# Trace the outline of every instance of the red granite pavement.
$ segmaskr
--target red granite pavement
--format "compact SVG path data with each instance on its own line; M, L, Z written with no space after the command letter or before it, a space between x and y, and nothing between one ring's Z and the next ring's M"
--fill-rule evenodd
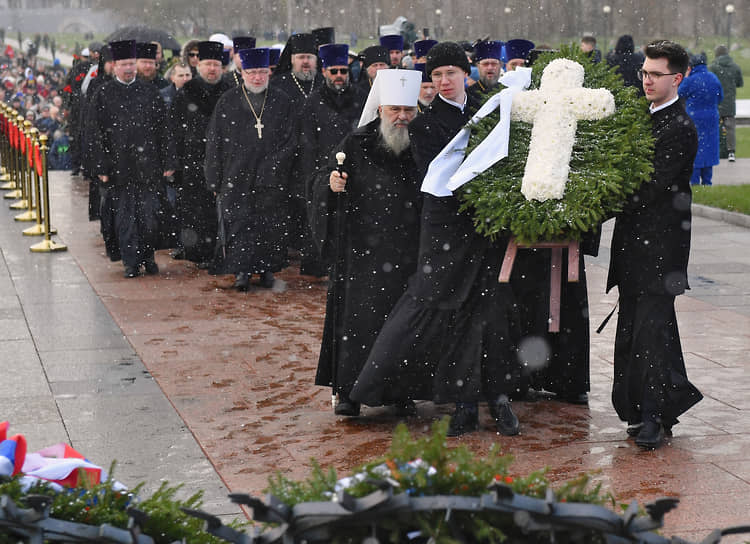
M173 261L165 251L157 254L160 276L122 279L122 264L107 261L97 224L85 221L85 184L58 177L60 234L99 296L190 429L228 487L234 491L260 493L275 470L300 478L308 472L311 458L343 472L385 451L397 419L386 409L365 409L363 418L346 419L333 416L329 391L313 385L325 306L325 284L299 275L296 265L281 272L273 291L255 286L245 294L230 289L233 277L213 277L184 261ZM747 355L750 350L750 317L686 296L678 298L678 315L690 377L707 397L683 417L670 443L657 451L643 451L626 437L624 425L615 415L609 399L612 375L613 324L600 335L592 334L592 391L588 408L547 401L514 403L522 424L522 435L510 438L495 434L485 413L482 431L449 441L449 445L461 443L484 455L494 441L516 457L513 469L518 474L548 466L551 479L561 481L590 470L621 502L636 499L643 502L667 495L680 497L680 507L667 516L665 533L698 540L714 528L750 522L750 386ZM596 326L613 305L616 295L603 296L606 271L600 265L588 265L592 325ZM413 433L425 433L433 420L451 409L421 402L418 416L407 421Z

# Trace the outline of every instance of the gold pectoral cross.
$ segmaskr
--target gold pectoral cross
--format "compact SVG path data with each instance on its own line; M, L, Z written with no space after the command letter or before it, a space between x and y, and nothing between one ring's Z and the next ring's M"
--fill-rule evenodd
M255 123L254 128L256 128L258 132L258 138L261 139L262 139L262 130L264 127L259 118L256 122L256 125Z

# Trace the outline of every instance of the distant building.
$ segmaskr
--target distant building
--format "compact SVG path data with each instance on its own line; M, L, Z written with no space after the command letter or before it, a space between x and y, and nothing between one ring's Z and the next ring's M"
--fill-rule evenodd
M56 33L60 32L71 33L84 33L89 32L108 33L116 29L120 19L110 11L94 9L95 0L0 0L0 11L2 15L0 23L7 31L19 30L25 33Z

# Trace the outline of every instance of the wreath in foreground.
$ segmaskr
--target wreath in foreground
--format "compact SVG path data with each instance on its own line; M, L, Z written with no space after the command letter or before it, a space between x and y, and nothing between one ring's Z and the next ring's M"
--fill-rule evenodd
M596 230L601 223L621 210L627 196L637 190L641 183L648 181L652 172L653 140L647 102L631 87L625 87L621 77L603 62L595 64L576 46L563 46L559 52L541 54L533 66L531 89L539 89L543 70L554 59L568 59L583 65L585 72L583 86L590 89L608 89L615 98L615 114L598 120L578 120L568 178L562 199L528 200L521 191L533 126L522 121L511 121L509 155L462 187L459 193L462 200L462 211L469 210L473 213L475 227L478 233L491 238L508 231L524 243L570 239L581 240L585 234ZM498 113L492 113L473 127L467 155L485 138L498 122Z

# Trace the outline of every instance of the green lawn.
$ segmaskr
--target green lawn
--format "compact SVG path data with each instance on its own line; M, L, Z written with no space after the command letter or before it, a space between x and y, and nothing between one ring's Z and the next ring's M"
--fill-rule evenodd
M719 186L716 185L712 186L692 186L693 200L696 203L750 215L750 185L727 185Z
M736 131L736 156L739 158L750 158L750 126L737 126Z

